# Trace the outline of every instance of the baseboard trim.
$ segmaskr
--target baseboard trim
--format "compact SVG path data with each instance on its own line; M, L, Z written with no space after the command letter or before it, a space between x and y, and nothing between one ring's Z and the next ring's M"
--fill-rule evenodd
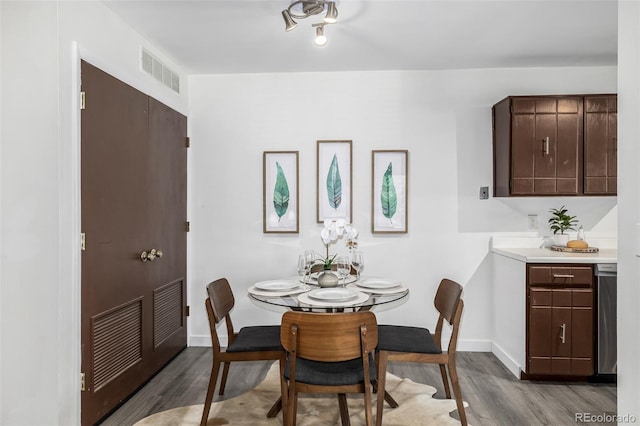
M201 335L193 336L193 335L189 337L189 341L188 345L192 347L212 347L211 336L209 335ZM220 343L222 347L227 347L227 337L225 336L220 339Z
M498 344L492 343L492 347L491 351L502 363L516 378L520 379L520 375L522 370L521 366L506 353Z
M488 340L478 340L472 339L466 340L458 340L457 351L462 352L492 352L492 342Z

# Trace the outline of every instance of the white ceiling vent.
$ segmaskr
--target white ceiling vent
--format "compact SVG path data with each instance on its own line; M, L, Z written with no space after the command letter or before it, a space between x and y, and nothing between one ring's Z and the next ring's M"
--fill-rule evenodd
M167 87L177 93L180 93L180 82L179 75L172 70L143 48L142 47L141 62L142 70Z

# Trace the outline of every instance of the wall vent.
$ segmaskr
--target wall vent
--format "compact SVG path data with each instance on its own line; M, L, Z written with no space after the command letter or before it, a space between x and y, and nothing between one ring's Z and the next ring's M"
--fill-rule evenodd
M142 47L141 60L141 64L142 70L167 87L179 94L180 92L180 82L179 75L143 48Z

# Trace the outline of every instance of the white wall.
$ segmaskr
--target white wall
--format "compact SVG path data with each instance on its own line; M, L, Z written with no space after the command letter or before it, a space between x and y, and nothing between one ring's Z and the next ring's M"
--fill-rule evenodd
M619 1L618 38L618 89L619 93L618 136L619 203L618 214L619 221L618 254L618 415L632 415L640 422L640 334L640 316L638 308L640 297L638 286L640 279L640 230L640 171L638 167L640 160L640 147L638 143L640 136L640 41L640 4L636 1Z
M80 367L79 302L80 298L79 253L80 218L79 189L79 61L81 57L179 111L186 113L188 80L178 66L133 31L99 1L6 1L0 1L2 59L0 198L2 213L0 220L1 249L0 277L0 424L24 425L79 424L80 397L79 384ZM177 96L139 70L139 53L142 44L180 73L184 93Z
M143 43L180 73L180 68L96 1L4 1L0 2L1 45L0 106L0 254L0 424L79 424L79 332L78 323L79 279L78 119L77 114L78 61L80 56L184 113L189 105L193 143L190 164L192 222L189 289L194 343L209 341L203 305L205 283L219 276L229 276L238 293L237 325L279 319L253 306L241 295L253 281L281 275L285 264L293 275L296 254L306 248L321 249L315 217L315 140L348 138L354 141L354 222L362 231L361 241L368 260L368 273L397 276L412 286L412 299L402 308L382 313L383 320L411 324L422 318L431 326L434 319L419 308L430 301L437 281L444 274L465 284L467 309L461 334L468 347L482 347L490 337L490 272L487 256L489 234L505 228L515 233L526 231L526 215L539 205L535 201L494 199L477 201L477 187L491 183L489 106L506 94L616 92L616 69L609 68L261 75L193 77L192 101L172 95L137 71L138 48ZM627 231L638 222L638 122L638 30L640 23L637 3L620 1L620 29L628 38L620 41L621 104L632 118L621 117L620 149L631 155L621 157L621 181L620 242L630 254L636 242ZM370 150L389 148L410 149L409 235L383 237L370 235ZM262 150L298 149L301 153L301 234L294 236L262 235ZM621 344L621 370L627 372L619 387L620 412L637 412L639 375L637 261L623 254L621 258L621 318L635 326L635 337ZM616 232L617 219L612 219L613 199L556 199L592 223L596 233Z
M401 308L379 313L380 322L433 325L436 318L431 306L435 288L442 277L449 277L465 285L466 311L461 330L462 349L490 350L492 294L489 237L499 231L527 234L527 213L539 213L542 234L550 208L564 204L584 221L587 233L616 235L615 197L510 199L478 200L479 186L492 186L491 105L509 94L616 93L616 67L473 70L423 72L372 72L194 76L190 78L191 181L192 241L191 299L193 344L210 344L205 310L201 308L206 282L226 275L237 293L234 323L238 326L280 319L277 315L254 307L244 294L254 281L295 274L296 255L306 249L323 250L316 218L316 141L322 139L353 139L353 224L361 231L359 241L367 259L367 274L397 277L411 288L411 299ZM375 149L409 149L409 232L405 235L371 235L371 151ZM262 234L262 155L265 150L300 150L300 235ZM340 242L331 250L346 251Z

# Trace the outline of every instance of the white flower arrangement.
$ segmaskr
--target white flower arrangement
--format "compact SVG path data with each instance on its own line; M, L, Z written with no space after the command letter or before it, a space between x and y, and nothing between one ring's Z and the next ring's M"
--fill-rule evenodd
M330 269L336 255L329 257L329 245L334 243L339 239L345 237L347 247L352 248L357 248L357 239L358 233L357 229L344 219L330 220L324 220L324 227L320 235L323 242L326 248L326 257L320 259L324 265L324 269Z

